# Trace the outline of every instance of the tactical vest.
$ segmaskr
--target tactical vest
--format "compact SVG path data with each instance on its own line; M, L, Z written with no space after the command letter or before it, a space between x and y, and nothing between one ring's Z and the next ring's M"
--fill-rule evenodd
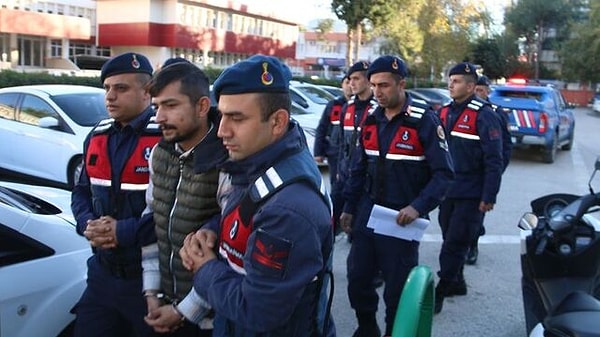
M383 200L388 195L385 190L399 188L396 181L389 181L386 172L391 171L395 172L399 170L404 171L416 168L417 172L406 175L412 177L401 187L406 191L410 191L411 198L417 197L421 182L427 180L421 176L428 176L429 169L427 167L424 147L419 138L418 132L423 115L429 108L425 102L413 99L404 114L400 117L401 121L394 134L386 152L381 151L375 114L369 115L364 124L362 134L362 141L364 150L367 157L367 170L369 179L366 184L366 189L374 203L394 208L401 207L392 200ZM409 168L404 166L406 162L419 163L417 167L411 164ZM397 193L398 197L403 193Z
M440 113L440 118L445 128L450 130L450 135L456 137L466 139L479 141L480 139L477 128L477 118L478 112L485 104L481 102L473 99L467 105L457 118L452 126L448 125L448 121L449 105L442 107Z
M308 156L308 152L302 151L280 162L270 168L251 185L237 206L224 216L221 222L221 230L220 237L221 245L219 249L220 253L228 262L231 267L239 273L244 274L243 257L246 251L247 240L251 233L256 229L252 220L255 211L269 198L284 187L290 184L303 181L307 183L321 195L324 202L331 208L331 204L323 181L319 172L315 172L308 167L307 159L301 157Z
M340 124L340 118L343 105L343 102L335 101L332 107L330 115L330 121L331 125L336 126Z
M342 157L349 160L351 157L353 150L357 144L358 137L361 129L368 115L372 114L378 106L376 101L373 97L367 105L359 121L358 119L355 102L356 98L354 95L348 102L343 118L341 122L343 132L342 133L342 139L341 143L342 149Z
M108 155L108 132L114 123L113 119L102 120L92 132L86 152L85 161L86 172L90 180L92 192L96 200L103 200L101 205L93 204L97 215L111 215L119 217L126 217L139 216L145 207L145 194L149 181L149 170L148 161L151 150L163 135L152 117L140 135L136 146L130 154L125 154L127 159L119 177L113 177L110 159ZM133 197L117 196L112 193L117 190L116 194L131 193ZM129 211L122 214L117 210L129 207ZM114 190L113 180L119 181L119 185ZM123 203L130 203L124 206Z

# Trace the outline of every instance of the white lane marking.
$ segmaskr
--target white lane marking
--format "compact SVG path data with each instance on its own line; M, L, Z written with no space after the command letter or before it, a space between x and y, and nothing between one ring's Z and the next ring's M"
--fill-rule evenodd
M516 235L494 235L486 234L480 237L478 242L481 244L520 244L520 236ZM424 234L421 242L433 242L442 243L442 238L441 234ZM342 242L347 242L347 236L345 233L341 233L335 237L335 243Z
M494 235L486 234L480 237L478 242L481 244L520 244L520 236L516 235ZM443 241L441 234L424 234L421 242L437 242L441 243Z

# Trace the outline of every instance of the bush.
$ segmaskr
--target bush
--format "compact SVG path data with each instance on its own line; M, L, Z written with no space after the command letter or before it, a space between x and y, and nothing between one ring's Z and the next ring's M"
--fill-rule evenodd
M11 70L0 71L0 88L16 86L40 84L69 84L90 86L97 87L102 87L98 76L90 77L80 77L68 75L61 75L59 76L46 73L31 73L19 72Z

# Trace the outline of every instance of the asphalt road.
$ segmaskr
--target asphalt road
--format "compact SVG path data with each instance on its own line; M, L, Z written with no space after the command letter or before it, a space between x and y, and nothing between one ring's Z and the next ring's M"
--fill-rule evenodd
M517 223L523 213L529 211L529 201L545 194L560 192L580 194L587 192L587 184L596 158L600 153L600 136L597 130L600 125L600 116L585 107L575 110L576 120L576 130L575 143L571 151L560 151L554 164L541 163L541 155L533 150L516 150L505 173L495 209L486 216L485 223L487 234L480 239L480 255L476 265L464 267L468 288L468 295L446 299L441 313L433 317L432 337L484 336L489 337L513 337L526 335L520 285L520 247ZM350 337L356 327L354 312L349 305L346 292L346 259L350 246L345 237L338 237L335 247L334 260L335 293L332 312L337 329L337 336ZM420 264L428 266L435 273L439 267L438 260L441 238L436 212L432 212L432 223L427 230L420 247ZM384 328L383 303L380 299L378 318L380 327ZM600 192L600 176L595 182L596 189Z

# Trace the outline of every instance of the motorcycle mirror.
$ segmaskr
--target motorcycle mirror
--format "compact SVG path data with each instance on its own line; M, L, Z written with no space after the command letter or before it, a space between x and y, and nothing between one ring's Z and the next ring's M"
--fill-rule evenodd
M538 222L538 217L533 213L528 212L523 215L519 221L518 226L520 229L527 230L531 230L535 228L537 226Z

